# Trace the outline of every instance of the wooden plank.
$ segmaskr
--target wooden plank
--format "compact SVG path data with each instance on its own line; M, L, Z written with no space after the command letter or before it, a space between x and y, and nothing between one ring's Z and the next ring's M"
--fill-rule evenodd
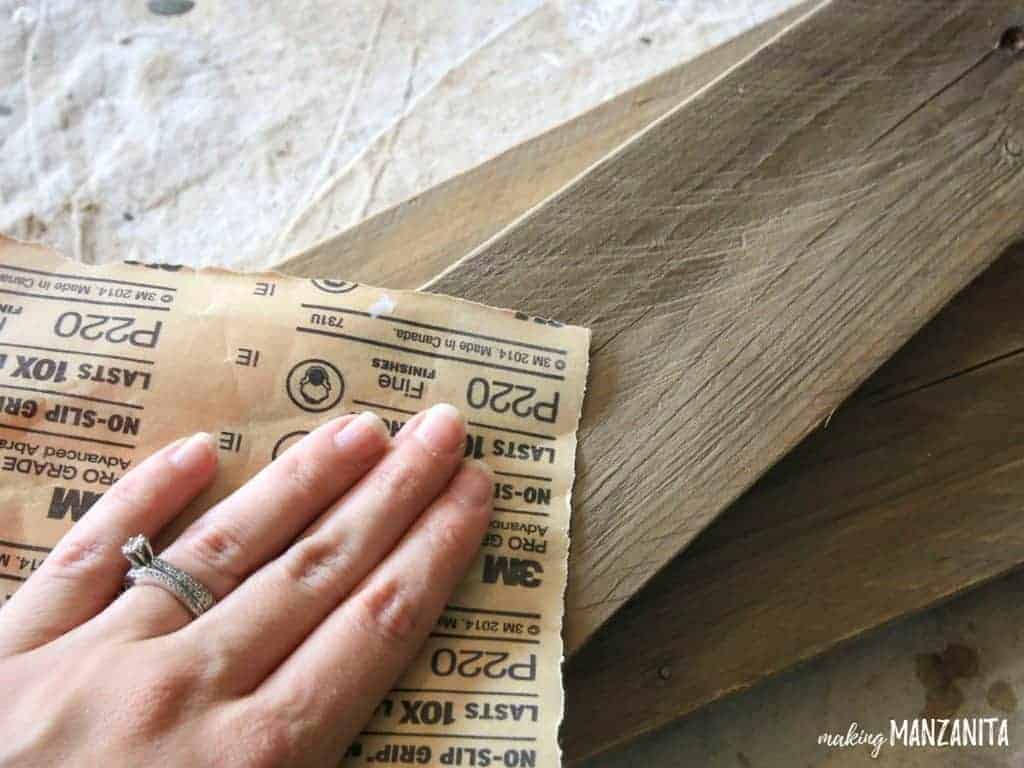
M565 733L570 756L579 758L679 715L902 614L919 609L1002 571L1021 559L1014 539L993 552L986 536L969 528L978 510L1002 510L992 523L1005 522L1005 508L1021 507L1022 489L1012 484L991 485L986 477L985 456L998 466L1007 434L985 446L968 446L979 480L957 490L946 500L952 509L943 519L964 527L922 524L913 536L925 552L952 540L959 542L947 567L936 571L929 560L903 556L881 559L840 558L821 576L819 558L804 566L802 552L833 552L829 516L814 525L813 513L830 505L835 476L878 491L884 503L889 488L896 504L906 488L892 485L892 476L904 476L923 489L929 464L924 441L893 440L881 435L875 446L858 421L840 411L829 425L736 504L607 626L568 667L569 707ZM1017 257L1006 257L983 277L985 289L975 286L922 331L853 397L880 399L949 377L980 367L1008 378L992 392L1009 392L1015 373L1000 360L1024 347L1019 315L1005 309L1021 306L1024 288L1012 265ZM559 172L558 154L526 144L505 156L505 170L497 175L473 172L452 182L458 193L439 187L412 204L413 211L393 216L403 234L394 242L396 259L416 250L436 226L429 218L417 217L416 210L444 210L451 199L480 200L489 196L491 177L508 184ZM903 423L939 445L956 446L960 431L985 438L983 422L935 419L928 407L891 411ZM869 540L884 543L904 536L905 529L886 503L875 505L868 499L853 505L861 515L878 511L874 519L867 518L855 529L872 532ZM731 578L733 601L715 602L710 589L719 570L737 571L729 553L750 565ZM799 529L801 553L782 554L768 532L777 523L783 540L805 514L813 527ZM362 280L387 284L389 253L371 249ZM854 454L874 457L870 466L853 462L848 471L840 455L832 456L826 444L832 440L857 446ZM772 569L758 558L763 553L766 563L790 561L784 575L791 589L776 589L762 577ZM856 586L869 587L867 612L856 602L845 613L835 609ZM488 232L487 209L475 212L483 223L452 230L457 243L472 242L469 232ZM341 248L336 273L326 260L302 273L346 275L348 250ZM971 389L950 399L953 412L976 413L977 401ZM765 514L756 500L775 485L784 489ZM696 681L688 679L687 658L702 659L708 664ZM655 637L638 638L631 626L664 626ZM743 549L737 542L756 535L768 545ZM935 476L940 483L958 473L947 464ZM732 637L731 653L722 653L718 644L722 636ZM826 464L824 481L816 481L817 460ZM566 145L555 137L541 137L549 148ZM643 100L638 91L621 97L625 103ZM374 242L369 234L352 238L351 243ZM1004 406L995 395L986 408L997 409ZM604 719L587 702L601 702ZM947 430L933 439L930 431L939 425ZM494 208L507 218L514 206ZM909 579L916 588L893 589ZM379 221L367 233L380 232ZM855 488L853 499L865 499Z
M567 758L572 761L614 745L909 612L923 609L1024 563L1024 530L1020 525L1024 489L1024 246L1003 256L873 376L829 422L788 455L647 586L570 661L566 676L568 704L563 736Z
M1024 194L1021 160L1024 69L1013 53L995 47L1002 32L1020 17L1016 5L1007 1L903 2L836 0L737 67L429 285L434 290L588 325L594 329L592 373L581 439L566 631L568 648L575 648L731 501L837 406L845 396L1020 232L1019 206Z
M735 506L614 620L568 668L569 707L565 733L569 754L576 758L648 729L734 689L741 688L891 618L919 609L1002 571L1020 560L1016 539L999 536L1006 546L993 549L983 530L969 530L979 509L1000 512L981 523L1005 524L1005 509L1020 508L1022 491L1004 471L999 486L989 482L986 456L997 470L1008 433L984 446L967 446L977 476L946 499L951 508L943 526L923 521L913 536L925 553L954 540L958 544L945 568L936 570L928 557L914 559L914 549L883 559L851 556L832 562L812 557L804 567L803 552L837 552L831 541L831 516L848 516L848 512L828 507L837 481L860 479L859 488L873 488L897 505L906 488L891 483L895 475L925 490L928 467L938 470L936 483L958 475L955 467L930 465L922 441L893 440L868 429L841 411L808 447L801 447ZM1019 306L1024 290L1007 257L984 277L985 291L976 286L913 339L911 344L860 389L854 399L879 399L980 366L1007 379L988 388L995 393L1009 393L1016 373L999 359L1024 347L1018 316L1004 308ZM542 137L549 148L536 151L528 144L499 159L508 162L501 173L468 174L452 183L459 188L431 190L407 212L392 217L403 234L393 242L398 259L427 242L435 222L416 215L418 210L444 210L452 199L477 200L487 198L492 177L507 184L561 171L551 147L567 145L556 137ZM906 529L887 503L874 504L854 488L855 512L873 514L851 530L868 531L867 542L886 542L903 537ZM895 410L895 424L921 423L904 429L905 436L917 431L937 445L956 446L961 422L933 419L929 407ZM388 284L387 251L371 250L362 280ZM455 243L472 242L471 232L489 232L486 212L476 211L455 233ZM340 249L335 273L327 261L295 267L304 273L346 275L350 250ZM870 466L854 462L847 468L842 454L831 456L827 443L856 445L855 454L874 457ZM976 400L971 389L947 396L953 412L976 413ZM792 553L777 548L805 515L812 527L801 527ZM773 589L764 576L789 561L783 575L790 588ZM722 570L732 574L724 591L734 598L716 600L712 587ZM860 602L845 603L848 594L868 584L867 611ZM351 243L371 243L384 225L380 220ZM776 486L783 489L765 513L757 500ZM655 637L638 638L631 626L664 626ZM907 501L906 508L928 513L924 491ZM703 660L705 667L697 680L690 679L687 659ZM985 435L983 422L968 422L963 434ZM987 409L1003 408L998 396L989 398ZM825 479L816 479L817 461L825 463ZM831 510L816 526L814 513L822 508ZM624 103L644 100L640 93L623 96ZM496 207L506 219L514 207ZM739 544L745 540L765 544L762 548ZM439 243L437 253L458 251ZM726 650L720 644L722 637L733 638ZM777 523L780 540L768 534ZM932 438L936 425L947 431ZM587 702L602 702L598 713ZM887 424L885 414L871 424ZM914 588L893 589L909 581Z
M586 113L412 199L376 215L362 223L274 266L285 273L309 277L331 277L399 289L414 289L429 280L561 188L629 138L758 49L779 32L822 4L822 0L812 0L640 85Z

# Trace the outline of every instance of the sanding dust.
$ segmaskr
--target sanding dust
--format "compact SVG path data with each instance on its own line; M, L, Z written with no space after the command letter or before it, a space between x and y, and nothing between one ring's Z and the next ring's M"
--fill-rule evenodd
M369 314L375 318L384 315L392 313L397 305L395 301L386 293L380 296L368 309Z

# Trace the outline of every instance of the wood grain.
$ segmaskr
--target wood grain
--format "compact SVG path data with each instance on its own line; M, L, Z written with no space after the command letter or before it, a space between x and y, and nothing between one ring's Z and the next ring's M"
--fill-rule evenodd
M750 55L779 32L822 4L822 0L812 0L640 85L635 88L412 199L383 212L274 266L281 272L308 277L332 277L399 289L413 289L422 285L561 188L643 128L721 75L731 66Z
M857 391L853 401L738 502L615 617L566 670L570 704L565 730L567 753L576 759L649 729L909 611L917 610L1011 568L1024 554L1007 515L1021 508L1024 495L1012 450L1021 425L1011 398L1021 379L1014 359L1024 347L1021 308L1024 296L1019 254L1005 257ZM493 208L472 201L487 200L494 178L528 191L530 179L550 190L551 178L571 178L573 142L550 135L521 146L495 161L503 170L470 173L343 236L340 249L324 243L321 260L290 262L288 268L303 274L352 275L356 264L367 283L417 285L425 271L402 283L402 274L416 274L415 258L427 252L426 271L509 220L530 196L502 197ZM439 224L431 218L461 199L461 224L440 223L452 246L440 239L423 251ZM578 120L567 137L588 133L589 113ZM642 88L621 97L623 105L643 102ZM1017 131L1007 135L1002 148L1013 159ZM876 416L856 414L865 401L882 408ZM987 17L994 40L1006 19ZM931 446L945 447L942 463L931 462ZM606 135L607 121L597 118L592 135ZM749 34L758 44L769 37L762 28ZM930 500L936 496L943 513L932 517ZM688 82L681 72L671 72L665 81ZM833 518L845 533L833 542ZM637 627L660 627L657 633L641 635ZM844 530L841 520L860 517ZM569 147L564 164L558 147ZM720 56L723 71L733 62ZM361 247L368 258L356 263ZM899 395L892 405L878 402Z
M995 47L1002 31L1020 18L1011 2L903 2L836 0L757 53L430 284L429 289L591 326L594 332L590 385L582 429L566 622L567 646L573 649L773 463L838 406L845 396L1020 233L1023 68L1017 56Z
M1024 531L1020 524L1024 492L1024 246L1003 256L878 371L834 417L778 464L630 602L570 662L566 675L568 703L563 739L569 761L601 751L907 613L922 609L1024 563Z

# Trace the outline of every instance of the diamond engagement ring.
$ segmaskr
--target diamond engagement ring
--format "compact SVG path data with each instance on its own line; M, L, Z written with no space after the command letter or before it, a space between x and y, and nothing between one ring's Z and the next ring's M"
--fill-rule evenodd
M194 617L198 617L212 607L215 601L213 595L204 585L182 570L155 556L149 541L144 535L139 534L129 538L122 547L122 552L132 565L125 578L125 588L146 584L160 587L169 592L185 606Z

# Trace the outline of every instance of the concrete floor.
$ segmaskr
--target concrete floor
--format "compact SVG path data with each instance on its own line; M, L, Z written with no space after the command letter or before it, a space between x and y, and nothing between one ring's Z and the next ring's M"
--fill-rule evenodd
M0 0L0 232L47 242L85 261L132 259L248 268L264 267L442 181L795 4L794 0L515 0L332 3L312 0L276 4L228 0L199 4L182 15L157 15L192 5L182 0L82 3L71 0ZM1018 698L1024 691L1024 579L1023 575L1002 580L921 616L907 619L741 695L721 701L622 750L591 761L589 768L642 764L753 768L900 766L1007 768L1024 764L1024 732ZM830 749L817 743L822 732L846 733L854 721L866 732L888 731L888 720L915 717L926 711L955 717L1007 717L1010 747L980 750L883 748L875 760L869 747Z

